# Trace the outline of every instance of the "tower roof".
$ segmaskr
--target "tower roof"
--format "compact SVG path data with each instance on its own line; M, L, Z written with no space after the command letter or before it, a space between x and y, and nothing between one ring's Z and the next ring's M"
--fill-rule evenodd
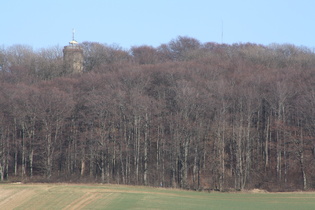
M73 29L72 32L72 41L69 42L70 45L73 46L77 45L78 43L74 38L75 33L75 29Z

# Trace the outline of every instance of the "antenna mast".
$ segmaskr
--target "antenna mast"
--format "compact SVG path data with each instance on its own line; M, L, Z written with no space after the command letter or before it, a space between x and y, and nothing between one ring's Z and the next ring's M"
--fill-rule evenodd
M223 20L221 20L221 44L223 44Z
M75 33L75 29L73 29L72 32L72 40L68 43L73 46L78 44L77 40L76 42L74 38Z
M72 41L75 41L74 37L75 31L75 29L72 29Z

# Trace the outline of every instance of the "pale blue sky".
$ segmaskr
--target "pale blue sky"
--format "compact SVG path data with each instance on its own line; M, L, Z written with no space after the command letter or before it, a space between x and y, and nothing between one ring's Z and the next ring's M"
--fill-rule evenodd
M273 43L287 43L311 48L315 48L315 0L309 0L75 0L0 0L0 45L5 47L17 44L24 44L29 45L36 49L45 48L58 45L62 47L68 44L72 36L72 27L76 30L76 40L80 42L85 41L93 41L108 44L116 44L128 50L131 46L148 45L156 47L163 43L167 43L178 36L187 36L195 38L203 42L222 42L222 27L223 29L223 42L228 44L249 42L267 45Z

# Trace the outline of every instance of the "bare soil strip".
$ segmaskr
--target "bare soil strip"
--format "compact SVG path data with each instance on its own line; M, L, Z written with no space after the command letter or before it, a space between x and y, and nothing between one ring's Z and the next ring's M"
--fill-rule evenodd
M107 202L103 203L103 207L105 207L112 203L113 200L117 198L120 194L121 193L109 193L107 197L106 195L106 201Z
M82 196L74 201L64 208L65 209L73 210L80 209L81 209L86 206L92 202L96 200L100 197L100 194L98 193L87 192Z
M97 202L97 200L101 199L102 207L103 208L104 208L112 203L120 194L121 193L114 192L106 193L106 195L104 195L104 191L100 190L102 191L95 192L91 192L91 191L86 193L82 196L71 203L64 208L63 207L64 210L81 209L94 202Z
M7 198L8 197L15 193L16 191L17 190L9 189L0 189L0 206Z
M35 191L30 189L24 189L18 192L15 191L17 190L2 190L4 189L0 190L1 194L3 193L8 195L9 194L5 199L0 202L0 205L1 209L14 209L14 208L19 206L25 202L26 202L31 199L34 194L35 196Z

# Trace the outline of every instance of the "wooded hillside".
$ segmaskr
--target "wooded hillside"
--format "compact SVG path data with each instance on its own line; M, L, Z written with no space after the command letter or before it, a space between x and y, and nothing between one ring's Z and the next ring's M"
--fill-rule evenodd
M67 75L63 64L61 47L54 47L35 51L29 46L17 45L0 49L0 180L59 181L83 181L188 188L193 189L215 189L219 190L256 188L278 190L315 189L315 53L309 49L292 45L274 45L239 44L229 45L213 43L202 43L191 37L179 37L158 47L138 46L125 51L119 47L89 42L82 43L85 58L83 74Z

